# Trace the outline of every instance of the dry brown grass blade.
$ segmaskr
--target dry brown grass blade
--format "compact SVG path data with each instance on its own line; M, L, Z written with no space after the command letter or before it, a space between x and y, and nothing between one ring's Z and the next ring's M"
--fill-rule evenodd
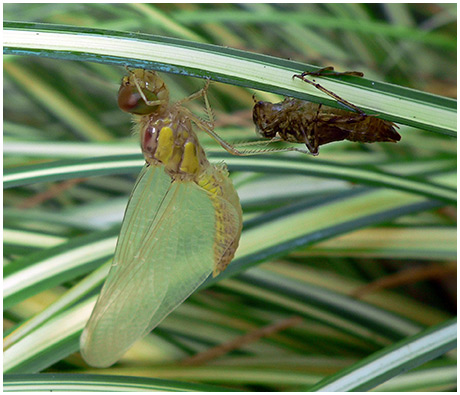
M294 316L289 318L261 328L257 329L230 341L219 345L201 353L195 355L186 359L181 363L184 365L198 365L203 364L213 359L215 359L229 352L242 347L243 346L256 341L263 337L267 337L291 327L298 325L302 320L302 318L298 316Z
M456 273L456 266L447 266L436 264L432 265L413 268L396 273L379 279L363 286L359 287L352 292L351 295L356 298L361 298L370 293L379 291L383 289L387 289L414 283L424 280L429 279L446 277Z

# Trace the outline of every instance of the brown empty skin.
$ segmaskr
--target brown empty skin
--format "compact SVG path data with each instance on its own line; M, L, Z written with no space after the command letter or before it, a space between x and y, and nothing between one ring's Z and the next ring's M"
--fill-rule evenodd
M319 146L335 141L346 140L366 143L381 142L397 142L402 138L396 131L394 123L361 113L354 113L346 110L338 109L302 100L287 97L284 101L277 103L259 101L254 105L253 114L253 119L256 126L256 131L261 137L272 138L278 137L285 141L291 142L304 143L313 155L317 155Z

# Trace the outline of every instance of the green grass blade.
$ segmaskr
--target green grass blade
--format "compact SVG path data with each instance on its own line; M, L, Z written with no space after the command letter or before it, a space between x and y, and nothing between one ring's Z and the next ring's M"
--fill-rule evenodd
M127 65L210 78L214 80L272 92L308 100L318 101L337 107L337 103L312 86L291 77L296 73L315 70L312 66L291 61L220 47L155 36L64 26L59 26L12 22L4 22L4 53L43 56L56 58ZM348 77L342 80L328 78L317 78L325 87L361 108L366 112L379 114L385 119L455 136L456 132L456 101L388 84L352 77Z
M417 227L402 227L391 226L371 229L367 228L363 230L347 234L341 237L319 243L295 254L298 257L317 257L321 256L336 257L377 257L389 259L399 258L403 259L436 260L455 261L457 252L457 231L455 227L429 227L425 226Z
M271 173L314 175L312 176L337 178L353 182L382 187L388 187L437 199L456 204L456 189L426 180L420 180L410 177L403 177L377 170L372 170L323 161L303 158L292 158L268 156L259 156L239 158L224 154L213 154L209 156L217 163L224 159L231 170L255 171ZM134 169L139 169L143 162L140 155L94 158L83 160L65 160L26 167L9 169L4 172L4 188L16 187L33 182L62 180L77 177L86 177L100 175L129 173Z
M3 180L5 188L26 185L30 183L61 180L81 177L96 176L112 174L121 174L132 173L140 170L145 162L140 154L134 155L120 156L109 158L105 157L97 158L92 158L88 160L66 160L54 162L50 162L23 168L14 168L5 171Z
M101 266L63 294L56 302L50 305L45 309L30 319L22 323L4 338L3 346L5 350L27 336L41 326L78 302L96 288L102 284L106 277L110 266L108 261L108 263Z
M457 367L455 361L453 361L442 366L434 366L416 370L397 376L382 384L374 388L372 391L383 392L414 392L418 391L431 392L436 392L455 391L457 379Z
M4 66L5 73L27 92L29 96L40 102L52 113L78 131L84 140L109 141L112 139L110 132L93 119L86 113L70 102L53 87L40 80L38 75L34 75L32 79L20 65L8 62Z
M401 192L377 190L369 194L354 190L346 200L342 193L339 199L335 198L335 206L323 199L316 203L317 207L307 204L301 212L297 206L294 210L282 210L275 216L270 213L265 221L259 220L258 226L254 225L243 232L236 258L224 273L208 282L207 286L240 272L268 257L278 256L297 247L377 222L387 221L393 216L399 216L426 208L423 198L412 196ZM74 270L83 270L78 264L72 261L59 266L61 277L52 275L56 272L43 270L43 274L49 274L49 278L45 276L26 276L32 281L9 282L10 277L24 278L26 273L36 273L35 267L46 267L47 261L36 260L36 265L28 266L5 277L6 285L6 303L21 299L37 291L41 285L48 284L54 285L61 278L63 271L68 274L68 266L75 266ZM52 339L48 339L48 334L60 330L61 320L67 320L65 314L48 322L32 336L12 346L7 352L16 354L19 346L20 353L28 362L17 362L13 369L42 369L48 365L29 365L29 360L34 362L34 355L41 350L31 346L35 343L44 344L50 349L51 357L42 359L47 363L53 358L55 347ZM62 342L67 341L65 350L73 350L71 343L75 341L77 335L75 331L81 331L86 320L82 319L79 324L74 324L73 331L55 337ZM83 239L88 241L88 245L82 244L80 238L68 244L76 243L76 250L90 251L94 252L93 237L89 236ZM59 254L52 256L53 249L59 253L64 246L60 245L56 248L38 253L37 255L45 254L49 261L59 261ZM109 240L112 246L109 254L113 249L115 239L111 236L98 242L105 246ZM64 256L73 257L72 250L64 251ZM380 321L373 326L377 328L383 323ZM310 228L305 228L304 223L311 223ZM277 275L273 288L279 279ZM427 202L432 208L433 202ZM360 211L356 211L355 207L360 207ZM86 265L84 260L80 265ZM66 354L59 354L62 358ZM33 281L39 281L35 285ZM378 318L378 314L373 314Z
M366 34L377 35L395 38L402 38L440 47L448 50L455 51L456 47L456 41L450 37L443 34L439 34L434 32L426 32L408 27L372 21L359 20L347 18L320 16L313 14L293 12L264 12L230 11L226 10L224 11L203 11L199 13L195 13L186 11L179 11L174 14L175 19L185 24L189 25L203 23L211 20L215 23L263 23L277 25L282 25L296 23L306 26L310 26L322 29L331 29L342 30L348 32L360 32ZM278 28L281 26L277 26L273 28Z
M95 296L68 309L59 315L51 319L27 336L10 346L3 354L3 368L4 373L36 373L48 367L75 352L79 350L79 337L84 326L90 315L92 309L96 300Z
M107 375L43 373L38 375L18 374L8 374L4 376L4 387L5 391L65 391L116 392L158 391L189 392L194 391L205 392L222 392L230 390L223 387L204 384L186 383L178 381L148 378L149 377L138 377Z
M22 246L26 247L30 249L37 248L46 248L53 247L57 245L66 241L66 238L61 237L53 235L48 235L43 233L7 228L5 227L3 230L3 239L4 245L11 245Z
M439 356L456 347L457 331L457 326L456 319L452 319L444 323L426 330L414 336L405 339L376 353L345 370L335 375L324 380L313 387L308 389L310 391L366 391L397 375L420 365Z
M416 323L392 313L358 300L284 276L273 271L258 269L241 274L238 283L231 281L220 285L228 288L242 291L268 303L276 305L283 305L287 308L293 310L295 314L299 314L319 322L323 322L342 331L367 342L381 345L391 339L400 339L404 336L411 335L423 328Z
M444 340L435 337L431 351L412 341L411 351L393 344L451 319L455 315L456 215L455 211L457 182L456 107L456 4L255 4L151 4L91 3L9 4L4 5L4 20L25 22L4 22L4 178L4 279L5 283L4 346L5 390L176 391L220 391L226 387L248 391L307 391L322 381L331 384L352 377L354 388L376 391L454 391L457 384L456 358L453 351L406 372L441 349ZM336 101L292 75L332 65L339 71L359 70L367 77L314 77L317 82L371 114L397 123L402 140L396 144L341 141L321 146L319 158L290 153L251 157L229 157L210 136L197 130L197 136L212 164L227 163L243 209L244 227L236 257L222 274L204 284L149 334L139 341L112 367L102 370L89 368L78 353L79 339L107 270L130 191L144 161L128 115L117 108L116 94L125 65L160 71L174 103L203 87L203 78L210 78L209 100L215 114L216 133L233 145L255 139L251 110L255 99L276 103L285 95L343 109ZM201 365L185 366L192 355L218 350L227 342L238 347ZM247 343L241 340L295 317L295 325ZM200 99L186 105L197 116L206 116Z
M41 291L49 288L87 272L99 262L106 260L113 255L119 228L97 233L73 239L56 247L34 253L10 264L4 271L3 294L4 309Z

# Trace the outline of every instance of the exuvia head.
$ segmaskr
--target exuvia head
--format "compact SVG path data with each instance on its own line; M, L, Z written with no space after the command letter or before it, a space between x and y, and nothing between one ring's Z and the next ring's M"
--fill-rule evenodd
M121 109L132 114L141 115L145 115L153 113L157 111L162 107L168 105L169 99L169 93L163 81L155 71L138 69L128 70L130 74L123 78L118 94L118 104Z
M276 135L276 131L274 127L274 121L276 117L276 113L273 112L273 103L261 101L255 101L255 104L253 108L253 121L255 125L256 129L256 133L261 137L268 138L274 138Z

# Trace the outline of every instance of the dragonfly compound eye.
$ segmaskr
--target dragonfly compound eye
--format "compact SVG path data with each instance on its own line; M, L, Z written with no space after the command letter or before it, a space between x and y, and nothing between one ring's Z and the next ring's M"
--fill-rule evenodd
M118 105L123 111L138 115L146 115L152 113L156 111L159 105L149 105L144 99L139 92L136 86L128 81L124 80L119 90L118 95ZM152 92L146 89L141 89L144 95L148 102L158 100L158 97Z

